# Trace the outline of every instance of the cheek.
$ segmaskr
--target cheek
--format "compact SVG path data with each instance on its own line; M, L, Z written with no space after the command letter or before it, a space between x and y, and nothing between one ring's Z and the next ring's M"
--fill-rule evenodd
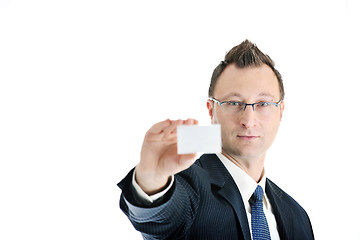
M213 124L220 124L221 126L221 131L222 137L226 137L231 129L231 123L229 118L220 114L217 114L215 113L212 120Z
M222 122L222 117L220 113L214 109L213 114L212 122L215 124L222 124L223 120Z
M230 117L222 114L218 112L216 113L215 113L213 118L213 122L217 124L221 124L222 131L224 128L224 130L228 128L232 125L232 121Z
M267 131L270 138L271 136L272 140L274 139L278 131L278 129L280 125L280 120L275 118L273 122L269 122L269 127Z

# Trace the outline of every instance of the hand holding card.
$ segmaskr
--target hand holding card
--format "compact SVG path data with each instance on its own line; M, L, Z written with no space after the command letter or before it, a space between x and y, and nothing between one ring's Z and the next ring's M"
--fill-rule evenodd
M190 126L194 126L198 124L198 121L194 119L180 120L169 120L169 119L155 124L148 130L144 138L141 153L140 163L136 166L135 173L135 178L140 187L149 195L157 193L160 190L167 184L169 177L190 167L195 161L196 153L190 154L177 154L177 127L181 125Z

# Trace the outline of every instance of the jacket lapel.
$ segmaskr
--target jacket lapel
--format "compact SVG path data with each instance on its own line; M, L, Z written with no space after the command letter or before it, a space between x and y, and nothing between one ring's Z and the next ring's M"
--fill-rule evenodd
M292 219L290 215L291 214L291 210L288 206L283 200L283 192L279 191L272 182L268 179L266 179L266 186L265 190L268 198L271 204L275 217L280 238L281 239L289 239L290 236L292 236L292 232L291 223Z
M234 181L230 174L215 154L204 154L199 160L199 164L208 172L211 178L212 189L213 189L230 204L236 213L242 232L244 240L251 240L251 236L247 217L246 212L242 198L237 186Z

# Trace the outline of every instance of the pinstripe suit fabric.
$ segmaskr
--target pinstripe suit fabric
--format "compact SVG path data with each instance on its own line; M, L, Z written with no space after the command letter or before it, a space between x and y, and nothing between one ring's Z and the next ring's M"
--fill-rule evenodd
M144 239L183 239L230 240L242 239L251 240L250 232L245 208L239 191L230 174L215 154L204 154L188 169L176 175L174 184L169 192L162 198L149 205L139 200L132 186L132 178L133 170L117 185L123 190L120 199L120 207L132 223L135 228L142 233ZM281 239L301 240L314 239L310 221L306 213L300 205L267 178L265 191L271 203L277 223L279 234Z

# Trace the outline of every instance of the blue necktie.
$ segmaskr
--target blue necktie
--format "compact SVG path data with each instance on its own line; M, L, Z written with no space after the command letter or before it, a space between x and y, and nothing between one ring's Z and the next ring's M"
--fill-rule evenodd
M254 193L250 199L249 201L251 206L251 223L253 240L270 240L270 234L269 229L265 215L263 211L263 189L258 185Z

